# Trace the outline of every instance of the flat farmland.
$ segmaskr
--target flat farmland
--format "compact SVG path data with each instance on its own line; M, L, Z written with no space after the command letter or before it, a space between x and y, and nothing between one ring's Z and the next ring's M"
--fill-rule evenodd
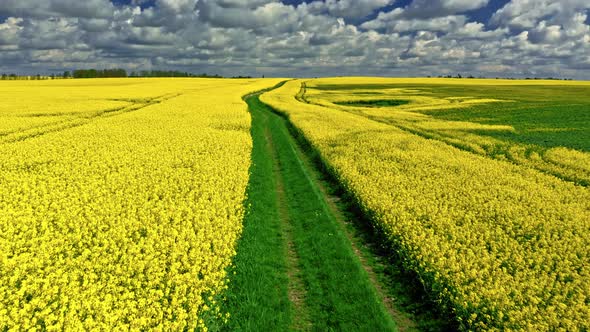
M122 78L0 82L0 286L0 330L86 330L317 331L586 330L590 328L590 140L590 83L575 81L341 77L309 79Z
M339 181L359 207L388 238L408 269L415 271L422 284L434 294L439 304L455 316L463 330L585 330L590 319L588 248L590 242L588 124L588 83L499 80L341 78L291 81L281 88L262 96L262 100L287 117L296 129L296 133L304 137L330 173Z

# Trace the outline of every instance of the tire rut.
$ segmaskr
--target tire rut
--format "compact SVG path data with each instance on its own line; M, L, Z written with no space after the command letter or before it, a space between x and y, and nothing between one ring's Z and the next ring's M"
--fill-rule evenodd
M288 292L288 296L293 306L294 318L292 322L291 329L298 331L307 331L311 330L312 326L306 306L305 302L306 298L306 292L299 267L299 259L295 249L291 228L287 206L287 200L285 192L283 180L281 176L281 167L275 145L273 143L272 135L267 127L265 134L270 148L273 161L273 170L276 183L276 192L279 204L279 214L281 222L283 236L286 243L286 253L288 268L287 274L289 279Z

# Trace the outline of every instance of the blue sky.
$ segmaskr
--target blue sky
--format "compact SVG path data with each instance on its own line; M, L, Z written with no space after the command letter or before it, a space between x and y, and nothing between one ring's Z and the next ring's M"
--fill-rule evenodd
M172 69L228 75L305 76L360 75L413 76L458 74L480 76L537 77L567 77L590 80L590 0L258 0L36 0L0 0L0 72L47 73L90 67L102 68L121 67L131 70L158 69Z

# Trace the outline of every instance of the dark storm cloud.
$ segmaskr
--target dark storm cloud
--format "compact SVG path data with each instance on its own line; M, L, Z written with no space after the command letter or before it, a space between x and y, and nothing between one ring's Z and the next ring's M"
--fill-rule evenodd
M322 1L260 0L0 0L0 72L61 70L85 67L124 67L131 70L155 68L177 69L198 72L206 70L227 75L233 74L302 76L337 75L430 75L459 73L478 75L523 75L564 76L590 79L590 2L586 0L435 0L326 0Z

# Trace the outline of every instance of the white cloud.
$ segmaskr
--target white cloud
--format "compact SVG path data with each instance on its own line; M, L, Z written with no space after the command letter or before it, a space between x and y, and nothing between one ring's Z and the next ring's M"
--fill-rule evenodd
M261 1L247 1L241 2L234 0L205 0L197 2L197 7L200 19L214 26L233 28L239 27L249 29L270 25L284 24L285 19L290 20L294 19L296 14L292 6L287 6L277 2Z
M528 38L531 42L536 43L544 43L548 44L553 43L557 43L561 41L563 35L563 31L561 25L548 25L546 21L542 21L534 28L529 31Z
M410 5L404 8L401 14L404 18L423 18L440 17L468 12L469 11L481 8L488 4L489 0L413 0Z
M92 18L94 19L81 19L78 21L80 25L80 28L88 32L99 32L108 30L111 26L111 21L106 19L96 19Z
M383 29L387 32L400 32L426 30L431 31L452 32L464 26L467 22L467 16L463 15L457 15L471 10L480 8L486 5L489 0L439 0L435 1L425 0L415 0L407 6L403 8L399 7L387 12L380 12L375 19L362 23L361 27L365 29Z
M381 14L374 20L363 23L361 27L365 29L371 29L376 30L383 29L387 32L407 32L424 30L429 31L451 32L463 27L467 21L466 16L460 15L454 15L425 19L405 19L403 15L403 11L395 11L385 14Z
M15 45L18 43L19 35L22 29L21 23L24 22L22 18L9 17L4 23L0 24L0 50L2 50L2 47L6 47L10 45Z
M197 0L157 0L156 5L160 10L168 12L177 14L191 12L194 10L197 2Z
M590 28L587 23L587 1L577 0L514 0L494 14L493 23L471 21L468 12L486 5L488 0L415 0L408 6L384 12L382 8L396 2L388 0L330 0L288 5L278 0L156 0L155 5L142 10L139 5L145 4L144 0L134 0L131 5L117 6L106 0L0 0L0 16L10 17L0 24L0 72L62 70L84 67L107 67L120 66L136 70L157 68L226 74L258 74L290 76L349 75L392 75L483 74L502 76L534 73L545 76L567 75L590 78ZM363 23L362 18L378 10L382 10L375 18Z
M361 19L370 15L376 10L391 4L395 1L393 0L328 0L324 1L316 1L310 5L317 11L321 11L324 10L333 16L351 19Z
M452 37L460 40L475 39L480 41L485 39L486 40L498 40L503 38L508 35L509 31L505 28L500 28L493 30L487 30L484 24L477 22L468 22L453 32L446 36L448 37Z
M58 16L73 17L96 18L106 18L111 17L114 11L114 6L109 0L86 0L82 1L76 0L46 0L42 1L34 0L2 0L0 3L0 15L15 16L19 17L28 16L43 17Z
M538 22L549 19L550 23L559 24L567 24L573 20L575 15L586 15L583 13L586 9L590 9L590 1L586 0L562 0L558 1L550 0L512 0L492 16L491 22L497 25L507 26L520 29L528 29L536 27Z
M77 20L73 18L55 18L47 20L24 20L22 30L19 37L19 45L21 49L36 50L61 49L67 49L78 44L82 33L77 26Z

